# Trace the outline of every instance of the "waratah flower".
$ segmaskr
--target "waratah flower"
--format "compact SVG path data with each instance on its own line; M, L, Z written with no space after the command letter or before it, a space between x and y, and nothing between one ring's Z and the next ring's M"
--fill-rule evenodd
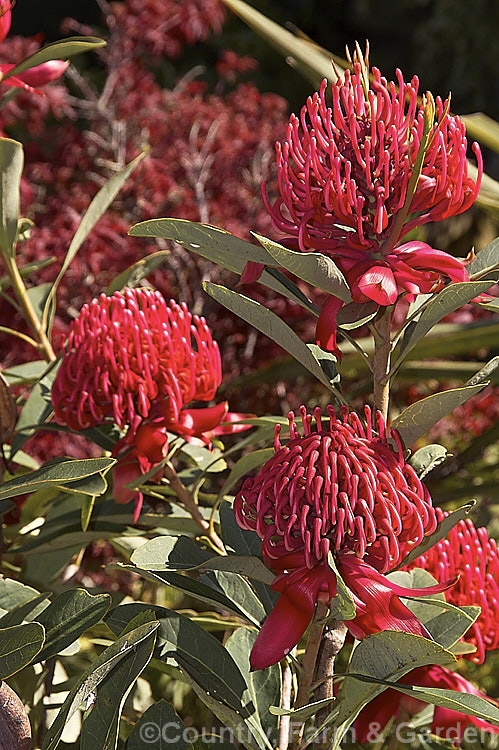
M468 518L460 521L452 529L446 538L442 539L425 553L412 562L409 568L422 568L430 572L438 582L459 575L459 579L455 586L446 592L446 599L452 604L459 606L476 605L481 608L481 614L464 637L464 641L476 647L476 652L464 656L480 664L484 661L486 651L499 648L499 550L494 539L489 538L487 531L484 527L476 528L472 520ZM437 508L437 517L439 521L448 514Z
M407 549L415 547L436 528L436 516L429 493L411 466L405 462L401 442L396 432L390 434L380 413L376 414L376 433L372 430L370 408L365 408L366 428L357 414L343 409L340 419L330 406L327 421L323 425L320 408L314 411L315 425L304 407L300 407L304 436L299 433L293 413L289 415L290 439L286 445L281 445L278 425L276 429L275 452L254 478L247 479L235 499L234 507L237 520L242 527L256 531L260 535L265 563L278 575L271 587L282 594L257 637L251 656L252 669L264 668L282 659L300 639L312 617L317 599L329 602L336 593L336 576L329 563L330 554L340 574L350 590L357 608L357 617L346 624L356 638L385 629L402 630L429 637L427 630L398 598L409 591L393 584L383 574L400 564ZM447 582L436 587L442 591L451 584ZM394 440L397 451L392 450L389 438ZM411 595L419 595L422 590L411 590Z
M379 695L362 710L354 725L356 741L362 743L375 740L391 718L398 718L402 709L409 718L420 712L427 704L421 700L389 688ZM439 665L432 665L414 669L399 680L400 684L431 688L441 688L478 696L484 699L491 700L461 675ZM499 733L499 727L479 718L447 708L435 705L431 728L432 734L454 741L460 741L467 727L472 724L479 729L494 733Z
M327 80L323 81L320 91L309 97L299 116L291 115L285 142L276 144L280 197L271 205L264 192L264 199L275 229L286 234L284 243L302 251L321 251L329 255L343 272L350 286L353 300L357 302L372 300L383 306L393 305L401 293L412 295L431 292L445 280L466 281L468 276L463 262L420 241L403 241L404 237L417 226L459 214L470 207L478 194L482 173L482 160L478 144L472 146L478 162L478 176L475 182L469 175L466 158L467 144L464 125L458 117L449 114L449 100L434 99L428 91L418 104L419 81L416 75L406 84L400 71L396 72L397 82L387 81L374 66L369 80L366 64L355 56L352 71L348 70L331 86L332 106L326 103ZM252 263L243 276L243 281L255 280L261 270ZM324 346L328 343L323 333L318 342Z
M192 401L208 401L214 398L222 376L219 350L204 319L190 313L185 305L170 300L168 304L160 293L147 288L136 288L108 296L104 294L83 306L77 319L72 322L62 355L62 361L52 388L52 401L57 420L78 431L108 422L116 424L127 433L114 445L113 454L119 459L113 471L113 490L115 499L120 503L135 501L135 522L139 516L143 500L142 493L130 489L125 485L149 471L165 457L168 449L168 431L184 436L189 441L199 440L209 444L214 435L248 429L248 425L232 424L251 415L230 413L226 401L212 406L197 408L187 406Z
M37 87L42 86L60 77L69 65L69 61L55 60L51 60L28 69L14 76L3 79L3 76L9 72L14 66L14 64L4 64L0 65L0 82L8 86L20 88L37 93L43 93L38 91ZM14 4L11 0L0 0L0 43L4 40L10 31L11 21L11 10Z
M221 381L221 364L219 350L204 319L191 314L185 305L171 300L168 304L161 294L150 289L140 288L116 292L111 297L104 294L83 306L77 319L71 323L61 364L52 389L52 401L57 419L75 430L82 430L112 420L123 429L130 427L133 433L154 408L155 416L160 416L165 426L179 423L182 407L194 400L211 401Z

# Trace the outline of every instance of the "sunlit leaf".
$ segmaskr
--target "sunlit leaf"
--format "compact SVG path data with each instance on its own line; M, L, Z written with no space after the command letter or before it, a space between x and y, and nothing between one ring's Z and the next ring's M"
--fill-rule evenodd
M398 353L396 366L410 352L418 341L432 328L446 316L468 303L475 297L485 292L493 285L494 281L477 281L450 284L432 298L418 318L408 324L405 330Z
M19 192L24 160L22 144L9 138L0 138L0 248L6 257L13 259L14 247L17 235L19 212Z
M488 383L483 383L473 386L466 386L437 393L420 400L406 407L392 423L392 427L398 431L405 445L410 446L417 440L431 427L456 408L481 391Z
M247 687L242 696L242 703L248 711L247 723L260 746L265 745L271 750L277 746L277 740L278 728L277 717L269 713L269 706L278 703L280 699L280 670L278 665L274 665L267 669L250 672L249 656L258 633L245 628L238 628L227 640L226 647L236 663L246 683Z
M109 469L117 460L113 458L97 458L70 460L64 460L44 466L37 470L17 477L0 485L0 499L12 497L28 492L33 492L44 487L53 486L62 486L77 481Z
M54 301L59 284L87 236L110 205L129 176L147 153L143 152L108 180L93 198L84 215L73 237L60 270L54 282L51 292L44 309L43 322L45 328L49 329L49 321L53 314Z
M83 706L99 685L110 672L130 651L134 651L142 642L149 639L152 633L158 629L159 623L155 621L143 624L131 631L120 637L93 660L88 668L77 680L63 704L56 718L46 733L42 746L42 750L55 750L59 743L64 727L78 709Z
M489 244L478 252L476 256L467 266L468 273L471 279L488 278L499 280L499 238L496 238Z
M292 355L320 381L331 390L334 390L318 362L306 345L282 319L259 303L245 296L219 285L206 282L203 285L208 294L234 313L269 337Z
M133 288L138 286L143 279L163 265L170 255L170 251L158 251L147 256L141 259L126 269L113 279L104 292L108 295L112 295L115 291L123 291L124 287Z
M121 715L125 701L136 681L149 662L152 656L156 638L156 632L152 631L148 638L142 641L121 660L101 682L97 691L95 700L89 709L84 715L80 737L80 750L95 750L102 747L108 750L115 750L118 742Z
M20 670L32 661L43 645L44 637L44 629L40 623L27 623L5 628L0 630L0 680L6 679Z
M92 595L83 589L71 589L63 592L50 603L35 620L44 626L46 634L44 646L37 657L37 661L45 660L57 654L79 638L85 630L98 622L105 614L111 603L111 597L107 594Z
M60 59L64 59L105 46L106 42L99 38L88 36L75 36L48 44L23 60L8 71L4 73L3 78L6 79L19 74L31 68L52 60Z
M341 271L327 255L319 252L298 252L290 250L275 242L257 234L253 233L262 246L275 260L278 266L286 269L301 279L315 287L348 303L351 299L350 289Z
M421 479L423 478L437 466L444 461L449 454L444 446L437 444L430 444L419 449L410 457L409 462Z

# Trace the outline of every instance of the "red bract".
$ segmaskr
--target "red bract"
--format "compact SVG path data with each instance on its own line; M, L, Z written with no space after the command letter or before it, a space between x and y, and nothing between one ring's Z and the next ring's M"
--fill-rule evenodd
M168 304L159 292L143 288L125 290L124 294L117 292L110 297L104 294L83 307L78 317L71 325L62 362L52 389L52 400L57 419L75 430L81 430L109 420L116 422L122 429L129 426L134 433L143 419L149 417L153 402L165 421L176 421L183 406L193 400L212 400L221 379L220 352L203 318L191 315L186 306L171 300Z
M278 576L271 587L282 593L279 602L260 631L251 656L252 668L259 669L279 661L296 644L308 625L318 598L328 602L336 593L336 576L330 565L330 555L352 593L357 606L357 617L347 624L355 637L385 629L396 629L427 636L428 632L397 597L409 593L389 581L382 574L397 566L408 547L413 547L436 528L436 517L429 494L411 466L405 463L401 444L396 432L391 437L379 412L376 416L377 435L372 431L370 407L365 408L366 428L356 414L343 409L340 419L330 406L326 425L322 421L320 408L315 410L315 427L304 406L300 408L304 433L300 435L292 412L289 419L291 440L282 447L276 428L275 453L253 479L247 479L235 499L234 507L238 524L260 534L265 562ZM396 454L388 443L390 436L399 446ZM412 596L422 593L412 590Z
M397 83L388 81L373 67L370 81L365 63L356 57L351 71L332 85L332 107L326 104L326 80L302 109L300 117L291 116L285 142L276 144L280 196L272 205L264 198L275 228L287 235L285 242L303 251L318 250L331 255L350 283L353 301L373 300L383 306L394 304L401 293L416 294L429 292L444 280L465 281L468 277L463 262L420 241L400 243L409 231L422 224L455 216L470 207L478 193L482 172L482 161L478 144L472 144L478 163L478 179L469 178L466 158L467 144L464 125L459 118L448 113L449 102L427 93L418 105L418 77L406 83L397 69Z
M420 712L427 704L419 699L404 694L390 688L379 695L362 710L354 725L356 742L363 743L376 738L372 735L378 735L392 717L398 717L402 709L411 717ZM459 674L439 665L432 665L414 669L398 681L403 685L412 685L431 688L441 688L478 696L487 700L487 695L482 693L471 683ZM436 705L430 730L437 736L459 742L469 724L488 732L499 733L499 727L479 718Z
M447 537L439 541L427 552L419 557L410 565L409 570L416 567L426 569L440 582L459 574L459 580L453 588L446 592L446 600L457 606L475 605L481 607L481 613L463 639L477 648L476 652L463 656L481 664L485 657L485 651L499 648L499 550L494 539L489 538L487 531L484 527L476 528L471 519L464 519L451 529ZM437 508L438 521L448 515Z

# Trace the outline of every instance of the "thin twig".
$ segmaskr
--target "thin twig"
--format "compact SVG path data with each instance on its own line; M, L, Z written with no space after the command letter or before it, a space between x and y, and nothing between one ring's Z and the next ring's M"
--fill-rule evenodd
M290 665L286 660L281 663L282 669L282 680L281 703L281 708L288 710L291 706L292 680L292 673ZM289 733L290 727L290 715L282 715L279 720L279 726L276 750L287 750L290 737Z
M164 476L169 482L170 486L186 509L200 528L209 538L213 544L221 554L225 554L225 548L219 536L202 515L197 505L194 501L191 494L180 479L171 463L167 462L164 468Z
M315 692L315 700L321 700L334 697L334 687L332 679L334 671L334 663L337 655L343 646L347 632L347 628L344 621L332 620L326 628L323 638L319 654L318 665L316 677L321 681ZM330 707L326 706L318 712L316 718L316 726L320 728L327 718Z
M374 320L371 325L375 339L374 364L374 403L375 409L380 410L386 423L388 418L389 398L390 381L389 377L390 365L390 360L392 349L392 344L390 339L392 306L388 307L381 307L380 311Z
M311 686L313 682L317 659L325 624L325 620L328 610L328 605L320 601L317 604L313 618L309 628L305 651L302 663L302 669L299 676L298 687L298 692L295 707L299 708L305 705L309 702ZM303 735L304 723L293 743L294 747L299 747Z

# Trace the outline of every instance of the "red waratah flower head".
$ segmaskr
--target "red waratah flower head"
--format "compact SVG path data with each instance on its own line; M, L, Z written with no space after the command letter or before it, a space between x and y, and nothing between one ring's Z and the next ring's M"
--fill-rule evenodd
M336 593L336 577L328 562L329 554L333 556L338 571L350 589L357 607L357 617L348 623L351 633L359 638L382 629L396 629L428 636L428 632L399 599L407 590L391 583L383 574L399 564L408 548L418 545L424 536L435 531L437 521L429 493L411 466L405 462L401 443L396 433L390 434L379 411L376 416L376 433L372 430L370 408L366 407L366 428L356 413L343 409L339 418L331 407L323 424L320 408L314 411L315 425L304 407L300 407L304 434L300 434L292 412L289 419L291 437L286 445L281 445L278 426L276 430L275 452L254 478L247 479L235 499L234 507L237 520L242 527L255 530L261 538L265 563L278 575L272 586L282 596L262 627L251 654L252 669L264 668L282 659L298 641L309 623L318 599L329 602ZM388 441L391 436L399 448L394 452Z
M303 251L315 250L329 254L349 281L354 302L372 300L383 306L394 304L401 293L416 294L429 292L444 280L465 281L469 278L463 262L422 242L401 242L407 233L419 225L457 215L470 207L478 194L482 172L482 161L478 144L472 144L478 163L478 177L475 182L468 174L465 126L458 117L449 114L449 100L434 99L428 91L418 104L419 81L416 75L406 84L400 71L396 72L397 82L387 81L374 66L370 79L366 61L357 53L351 67L331 86L332 106L326 104L327 80L323 81L320 91L309 97L299 116L291 115L285 142L276 144L280 197L271 205L264 193L264 199L274 227L287 235L284 243ZM250 280L259 274L250 269L242 280Z
M362 710L354 724L356 740L360 743L374 740L393 717L397 718L402 710L409 716L413 716L421 711L427 704L418 699L389 688L379 695ZM447 689L491 700L461 675L439 665L431 665L414 669L398 681L403 685L413 685L423 687ZM435 706L431 727L432 734L446 739L459 742L470 724L486 732L499 733L499 727L479 718L440 706Z
M412 562L408 568L422 568L431 573L436 580L440 582L459 574L459 579L454 587L446 592L446 600L457 606L476 605L482 609L478 618L464 637L464 641L476 647L476 652L464 656L478 663L483 663L486 651L499 648L499 551L495 540L490 538L485 527L476 528L472 520L468 518L460 521L452 529L446 538L442 539L425 553ZM448 515L440 509L436 509L438 521Z
M167 425L177 421L183 406L194 400L211 400L221 381L221 364L219 350L204 319L190 314L185 304L179 304L172 300L168 303L159 292L144 287L115 293L111 296L103 295L82 307L78 318L71 323L61 364L52 389L52 401L57 419L75 430L82 430L112 420L123 429L130 427L133 433L150 414L153 404Z
M108 296L104 294L83 306L77 319L72 322L62 355L62 361L52 388L52 401L57 420L78 431L108 422L117 424L127 434L114 446L113 453L118 459L114 472L114 496L118 503L127 503L135 499L134 521L138 519L143 500L142 493L130 490L125 486L135 478L148 472L166 456L168 445L167 431L184 436L188 440L201 440L209 444L212 436L247 429L247 425L231 424L252 415L230 413L226 402L202 408L188 407L191 401L208 401L213 399L222 377L219 350L204 319L190 313L185 305L171 300L167 303L161 293L145 288L135 288Z

